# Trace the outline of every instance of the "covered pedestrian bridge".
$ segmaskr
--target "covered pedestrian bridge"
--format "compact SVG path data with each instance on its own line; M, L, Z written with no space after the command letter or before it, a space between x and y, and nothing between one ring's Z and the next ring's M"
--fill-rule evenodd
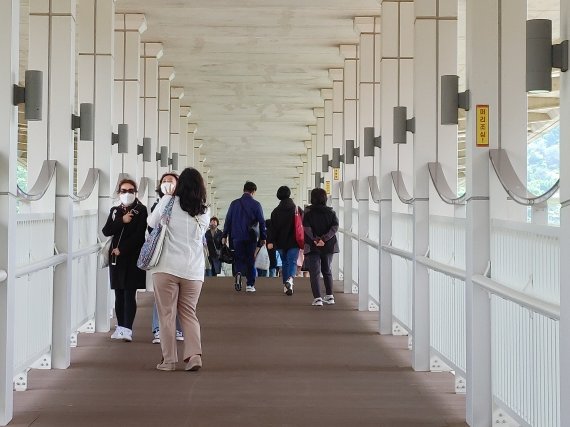
M287 0L206 0L5 0L0 6L0 324L0 425L35 426L88 425L370 425L570 426L570 302L570 265L559 261L570 258L569 190L562 175L570 161L570 94L567 74L570 0ZM324 187L340 220L340 254L333 260L337 305L313 308L307 279L298 279L293 298L284 297L278 279L260 279L256 295L234 292L229 277L207 279L199 307L204 343L204 369L197 373L155 371L159 350L150 343L151 288L140 294L132 345L109 340L114 322L107 270L98 268L97 256L103 237L100 231L116 198L117 180L129 176L139 184L138 199L150 207L158 178L166 171L180 172L187 167L197 168L205 177L211 210L222 222L230 202L240 196L245 180L254 181L266 217L277 204L276 188L287 184L297 205L306 205L312 188Z

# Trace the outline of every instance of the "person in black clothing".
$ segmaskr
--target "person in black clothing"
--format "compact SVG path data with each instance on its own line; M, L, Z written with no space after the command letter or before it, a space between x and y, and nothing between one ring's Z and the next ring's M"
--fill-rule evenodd
M331 207L326 206L327 196L326 191L320 188L316 188L311 191L311 205L306 208L303 223L305 235L305 261L309 269L311 287L314 299L312 305L315 306L323 306L323 304L334 304L333 283L331 268L333 254L339 252L339 249L336 235L338 228L339 222L336 214ZM320 275L322 272L326 295L321 298L320 282Z
M110 338L123 340L127 342L132 341L132 327L137 310L136 297L136 289L146 289L146 272L137 267L137 262L141 248L145 240L145 234L147 219L147 209L136 197L137 187L135 182L129 179L123 179L118 185L118 193L121 204L112 208L102 232L106 236L113 236L109 256L110 260L109 271L111 289L115 290L115 312L117 319L117 328Z
M210 220L209 230L205 234L207 244L208 254L208 259L210 263L211 267L211 276L217 276L221 271L221 264L220 255L222 244L222 231L218 229L219 221L217 217L212 217Z
M278 249L282 262L282 277L284 288L284 293L290 297L293 293L293 281L296 274L296 265L300 249L295 236L295 210L298 209L302 213L290 197L291 192L288 186L280 186L276 195L280 202L278 206L273 211L271 215L271 228L268 234L268 249Z

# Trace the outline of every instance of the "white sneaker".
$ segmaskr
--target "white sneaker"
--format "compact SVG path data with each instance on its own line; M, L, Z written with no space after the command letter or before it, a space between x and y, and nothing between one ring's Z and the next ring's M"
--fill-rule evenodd
M121 326L116 326L116 328L112 335L111 334L111 339L122 339L122 337L120 335L120 334L122 331L123 327Z
M246 292L256 292L255 286L248 286L250 285L246 286Z
M184 341L184 337L182 331L178 331L177 329L176 334L176 340L179 341Z
M335 304L334 296L332 295L327 295L323 298L323 302L326 304L331 305Z
M292 276L284 283L284 293L289 296L291 296L293 293L293 285L294 285Z
M160 344L160 332L158 331L154 333L154 337L152 341L152 344Z
M322 298L318 297L319 298L315 298L312 303L313 306L323 306L323 302Z
M132 330L127 328L125 328L123 327L121 332L120 335L121 335L120 338L121 339L126 342L131 342L132 340Z

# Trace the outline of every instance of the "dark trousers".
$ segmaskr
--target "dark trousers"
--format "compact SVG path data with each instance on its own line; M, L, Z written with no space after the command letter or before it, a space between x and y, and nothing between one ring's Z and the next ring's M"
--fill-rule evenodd
M115 290L115 312L118 325L132 330L132 328L137 309L136 296L136 290Z
M317 298L321 297L320 284L320 276L322 272L326 295L333 295L333 282L331 269L331 265L333 257L333 254L310 253L305 255L305 259L310 275L310 280L313 297Z
M240 241L233 241L235 274L240 273L247 277L247 286L253 286L255 282L256 272L255 265L255 251L257 246L255 241Z

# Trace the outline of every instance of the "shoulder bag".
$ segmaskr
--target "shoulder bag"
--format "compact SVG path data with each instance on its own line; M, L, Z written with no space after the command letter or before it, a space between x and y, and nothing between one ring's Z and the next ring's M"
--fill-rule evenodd
M294 220L294 224L295 238L299 248L303 249L304 247L304 230L302 221L302 217L298 207L295 207Z
M147 237L141 249L137 263L137 267L143 270L149 270L153 268L158 264L160 257L172 211L172 208L175 201L175 197L172 197L167 204L158 224Z

